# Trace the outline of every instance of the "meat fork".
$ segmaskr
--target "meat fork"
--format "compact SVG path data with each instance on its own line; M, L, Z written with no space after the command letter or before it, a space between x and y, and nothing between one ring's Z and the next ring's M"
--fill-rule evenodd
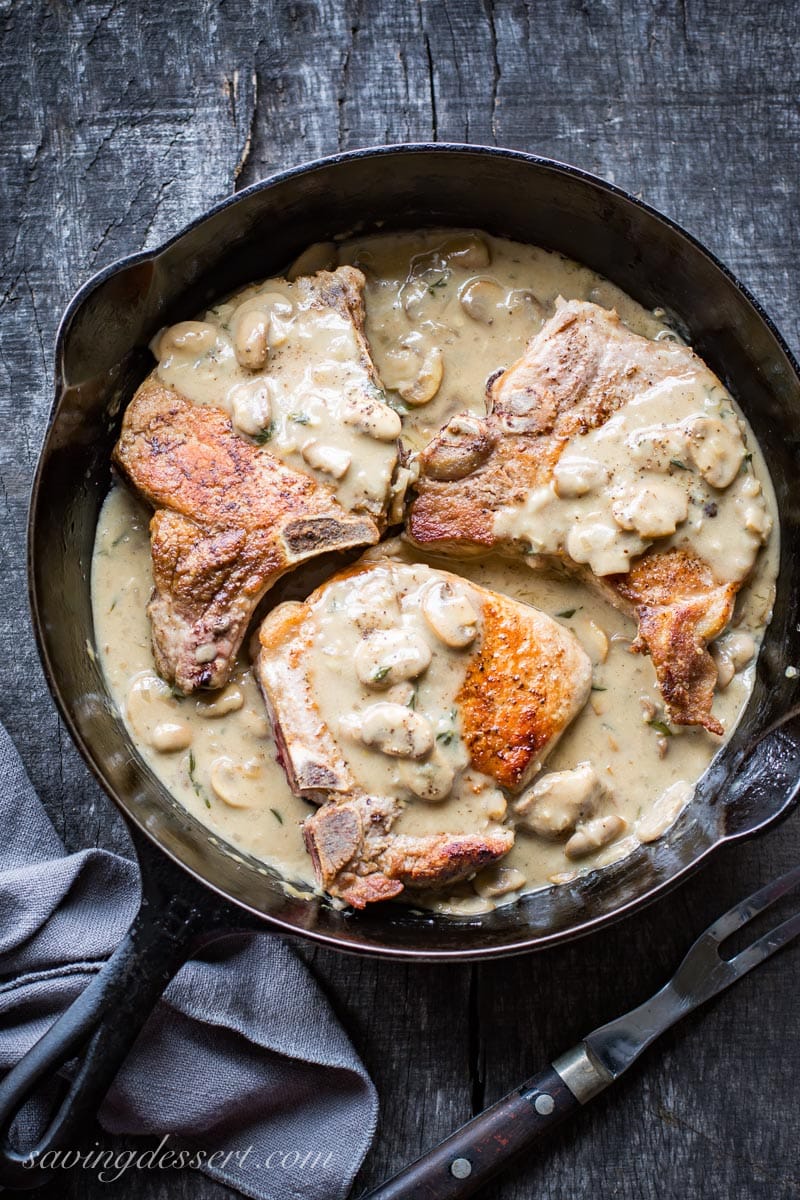
M800 864L729 910L699 936L668 983L647 1001L622 1016L598 1028L542 1071L472 1120L390 1180L367 1194L361 1200L457 1200L473 1195L513 1159L621 1076L655 1039L678 1020L727 987L800 935L800 910L730 958L720 955L720 944L755 917L800 886Z

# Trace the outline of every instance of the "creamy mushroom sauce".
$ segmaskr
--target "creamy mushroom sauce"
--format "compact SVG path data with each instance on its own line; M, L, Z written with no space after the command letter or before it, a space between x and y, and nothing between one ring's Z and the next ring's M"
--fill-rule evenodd
M515 360L552 311L556 297L587 299L614 309L633 331L660 340L677 340L660 312L648 313L604 279L559 255L486 235L428 232L370 237L312 248L292 274L350 261L366 272L366 331L376 365L409 446L420 447L457 411L483 412L485 378ZM415 896L413 901L453 915L475 915L550 883L561 883L625 856L641 841L655 840L674 822L722 741L700 729L667 727L649 658L629 653L635 624L600 597L569 577L537 571L495 556L458 562L423 556L395 538L367 555L392 553L405 563L426 562L538 607L573 630L595 664L591 699L548 759L539 781L564 771L573 789L586 762L604 789L600 816L620 818L614 841L571 858L565 852L568 838L535 834L512 797L507 818L518 822L517 843L504 861L446 895ZM280 767L260 696L244 656L226 690L203 697L176 698L154 672L146 605L152 585L146 511L129 493L115 486L107 498L98 524L92 579L96 638L109 687L142 755L170 792L212 831L236 848L272 866L302 892L317 891L299 827L313 807L291 795ZM737 602L733 626L713 647L721 681L713 709L730 734L751 691L757 649L771 613L778 549L774 530ZM754 436L727 393L690 396L673 389L670 412L659 406L658 422L682 427L698 414L721 421L747 444L732 490L731 521L751 522L755 550L776 510L769 477ZM226 335L212 354L164 354L158 371L195 402L219 404L234 413L237 387L254 381L254 373L234 361L231 322L243 299L285 291L287 284L256 285L206 315ZM477 816L474 797L458 789L441 802L409 802L394 830L429 833L467 829ZM270 392L273 446L297 456L289 414L296 411L288 390L278 402ZM685 487L717 487L694 458ZM661 481L682 480L681 467L654 468ZM506 796L483 819L501 819ZM569 801L563 782L555 781L561 805ZM635 418L624 439L648 423ZM733 568L741 579L748 569L744 560ZM704 554L725 553L706 542ZM390 470L387 451L378 470ZM725 453L741 456L735 443Z
M535 553L556 554L565 551L574 562L588 564L595 576L628 572L631 562L658 539L664 548L687 543L710 566L718 582L739 582L747 577L773 525L761 484L754 474L743 422L736 416L727 393L709 371L696 376L664 380L621 409L602 426L570 440L556 464L551 484L533 489L522 506L500 509L494 523L498 535L524 541Z
M482 602L467 584L438 583L428 567L410 560L363 576L347 577L329 587L312 608L313 642L309 649L312 688L323 724L335 734L338 748L358 785L369 795L396 797L413 804L405 825L410 827L419 804L413 800L448 804L466 829L480 830L506 815L506 800L489 779L469 767L469 756L461 736L457 697L464 681L470 648L479 640L482 626Z
M297 284L275 278L250 287L206 313L201 321L185 321L159 332L150 346L158 360L156 376L195 403L213 405L227 410L238 433L247 435L295 468L311 474L330 487L347 510L381 513L395 468L401 419L386 403L363 359L352 321L333 307L320 305L313 289L299 292Z

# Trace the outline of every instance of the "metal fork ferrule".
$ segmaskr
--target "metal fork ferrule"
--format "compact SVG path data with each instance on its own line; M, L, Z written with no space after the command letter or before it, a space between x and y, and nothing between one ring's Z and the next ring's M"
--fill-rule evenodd
M591 1058L585 1044L580 1043L558 1057L552 1064L553 1068L561 1078L570 1091L580 1103L584 1104L608 1086L613 1080L612 1074Z

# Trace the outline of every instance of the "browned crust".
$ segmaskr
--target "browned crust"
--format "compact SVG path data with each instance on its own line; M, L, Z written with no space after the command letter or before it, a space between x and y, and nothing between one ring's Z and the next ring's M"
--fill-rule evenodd
M398 810L390 803L367 797L356 797L342 802L325 804L303 824L304 839L320 883L328 893L361 910L368 904L398 896L407 888L439 888L462 880L505 855L513 846L514 836L510 829L484 835L441 834L424 837L389 834Z
M457 554L459 546L474 544L490 549L498 542L494 530L494 514L500 507L523 503L530 489L548 481L563 444L560 440L547 438L533 439L529 436L509 434L495 441L491 455L472 472L459 479L442 479L437 477L440 459L451 462L453 440L444 429L426 447L420 456L422 475L408 514L407 529L412 539L422 546L436 544L439 550L447 542Z
M483 631L479 651L469 659L465 679L457 697L464 737L473 765L505 788L515 791L523 787L539 762L585 703L591 684L591 663L573 637L545 615L528 611L481 588L483 603Z
M113 460L129 481L157 510L150 525L155 591L149 610L158 672L187 692L201 686L216 687L225 682L257 601L291 566L326 551L376 543L380 530L370 518L346 513L329 490L233 432L230 418L218 408L196 406L151 376L143 383L128 408ZM213 661L199 664L194 658L198 647L211 644L216 648Z
M646 648L651 657L670 721L680 725L701 725L714 734L724 734L724 726L710 713L718 672L706 644L722 632L731 619L738 584L718 584L706 562L684 549L676 548L664 553L647 555L634 564L628 574L615 576L609 580L623 598L634 606L639 622L639 637L633 649Z

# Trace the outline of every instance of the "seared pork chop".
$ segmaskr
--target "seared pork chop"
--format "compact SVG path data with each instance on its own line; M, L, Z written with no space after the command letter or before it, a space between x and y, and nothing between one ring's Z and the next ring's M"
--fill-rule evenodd
M483 419L466 414L453 418L421 454L421 475L407 525L410 538L421 546L458 555L490 550L529 555L531 565L556 561L597 579L606 595L638 617L639 635L633 649L649 651L669 718L677 724L700 725L717 734L724 730L711 711L717 672L707 646L730 622L735 598L770 530L770 520L744 444L743 432L718 379L687 346L635 336L614 313L589 303L559 300L555 312L519 361L489 383L489 414Z
M507 803L499 788L517 792L526 785L585 702L591 685L591 663L574 637L545 614L447 573L422 565L385 559L363 563L330 579L304 602L279 605L262 623L256 672L271 718L284 768L293 791L323 806L305 822L304 835L321 883L328 892L358 907L412 887L440 887L466 877L510 850L514 834L499 823Z
M224 685L257 603L281 575L297 565L326 552L373 544L379 540L380 528L369 516L347 513L324 485L276 460L266 449L234 433L226 413L208 406L195 406L151 376L139 389L126 412L113 460L137 491L155 507L150 530L155 591L148 606L158 673L184 692Z
M204 322L185 322L164 331L153 342L159 365L138 391L127 412L113 461L156 510L151 527L155 592L149 608L158 672L185 692L224 684L252 613L262 596L284 572L324 552L374 544L400 502L408 472L398 468L399 417L387 404L364 337L363 274L353 267L345 267L294 280L275 279L251 288L211 311Z

